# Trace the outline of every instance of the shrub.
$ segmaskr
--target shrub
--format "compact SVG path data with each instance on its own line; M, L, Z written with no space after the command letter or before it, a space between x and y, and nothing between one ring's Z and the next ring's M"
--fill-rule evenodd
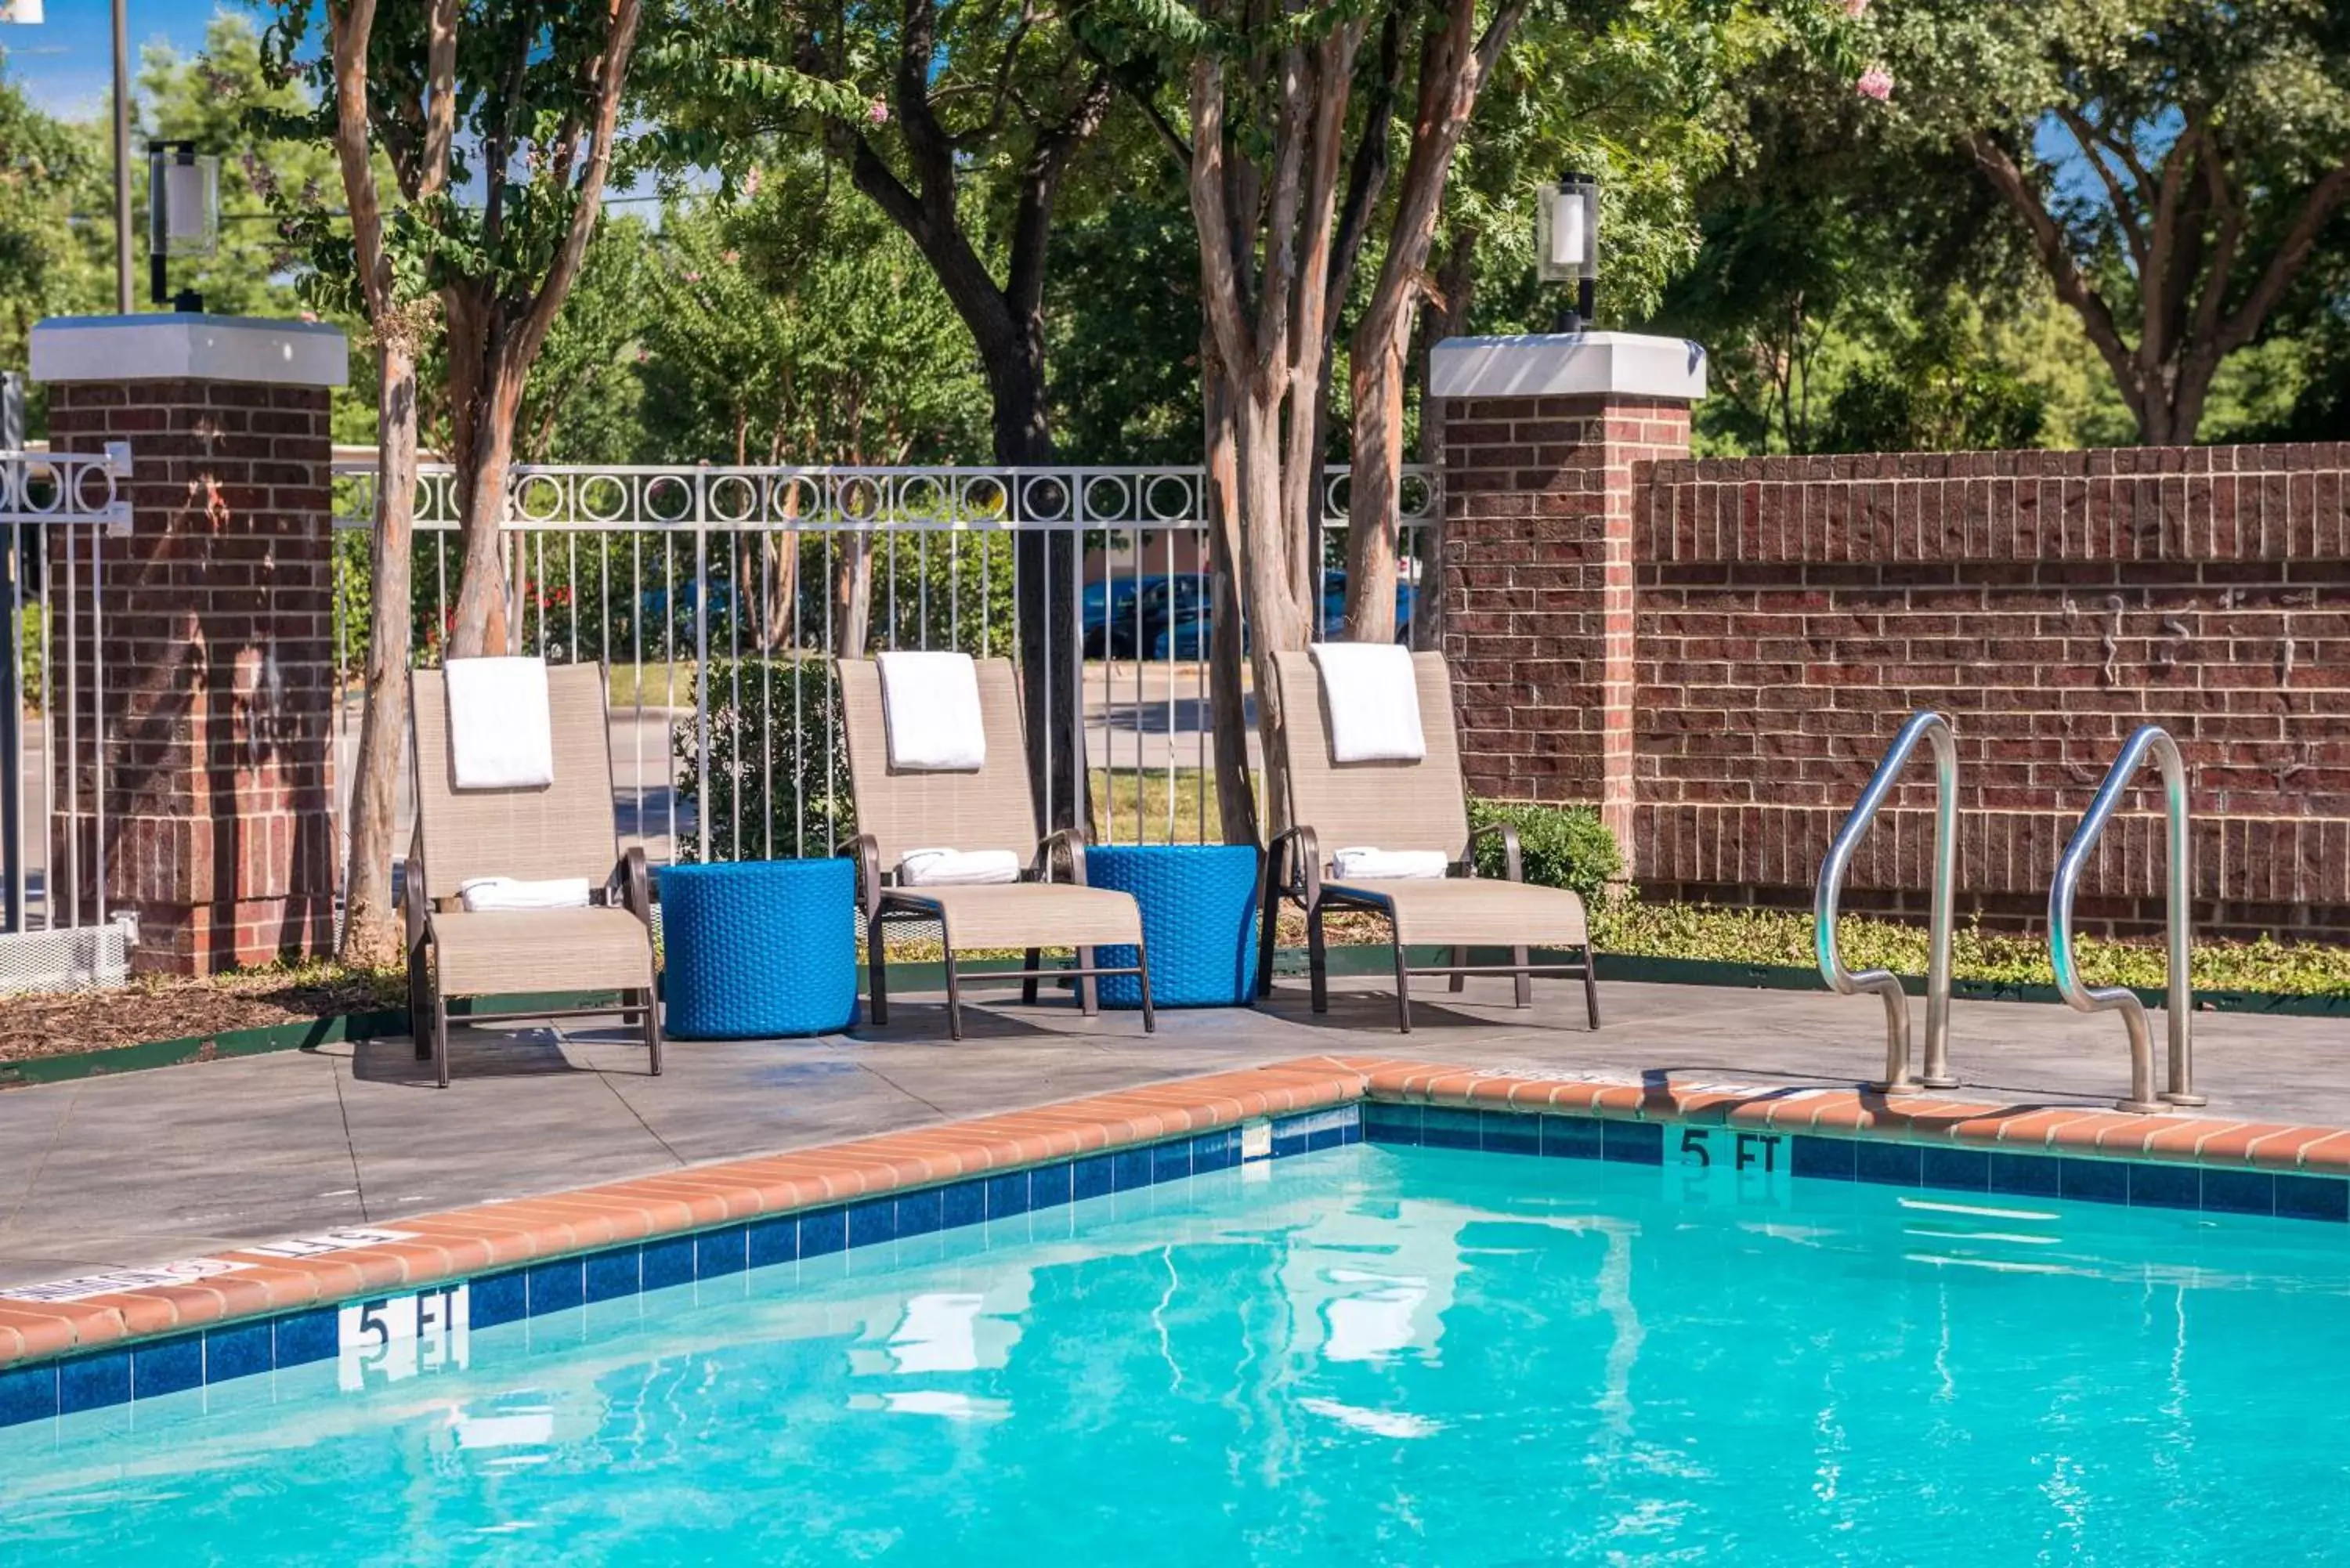
M1627 871L1622 849L1594 807L1471 799L1469 815L1473 828L1505 823L1515 827L1520 839L1523 877L1530 883L1566 888L1578 892L1596 911L1629 890L1617 886ZM1497 837L1479 842L1476 865L1480 876L1502 876L1504 868L1503 847Z
M679 857L687 861L826 857L855 835L848 767L829 662L817 657L712 660L706 676L711 755L700 755L698 726L691 715L676 722L672 750L682 764L677 787L680 802L697 807L698 827L681 832Z

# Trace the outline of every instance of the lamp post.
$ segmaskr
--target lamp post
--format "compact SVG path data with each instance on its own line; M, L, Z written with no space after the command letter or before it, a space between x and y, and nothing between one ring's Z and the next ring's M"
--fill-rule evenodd
M150 143L150 222L149 245L151 301L159 306L169 303L176 312L200 312L203 306L201 296L187 288L170 296L167 278L169 257L210 254L216 246L218 228L218 158L199 155L192 141Z
M1574 303L1559 314L1555 330L1570 335L1583 331L1595 313L1600 209L1598 180L1586 173L1567 172L1555 183L1537 187L1536 237L1537 278L1544 283L1573 284L1575 288Z

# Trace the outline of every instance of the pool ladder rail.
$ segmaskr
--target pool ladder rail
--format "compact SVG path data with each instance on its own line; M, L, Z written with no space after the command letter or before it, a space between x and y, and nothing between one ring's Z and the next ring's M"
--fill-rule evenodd
M1839 994L1876 992L1885 1003L1887 1025L1887 1058L1884 1077L1868 1087L1885 1093L1958 1086L1960 1081L1948 1065L1954 888L1957 851L1957 757L1953 725L1946 715L1931 710L1915 713L1897 734L1823 860L1815 889L1814 923L1816 957L1823 979ZM1936 805L1923 1073L1912 1076L1909 1009L1899 977L1882 968L1853 972L1844 966L1837 942L1837 922L1842 888L1852 857L1921 741L1930 741L1933 749Z
M2116 1106L2126 1113L2157 1114L2171 1106L2202 1106L2208 1098L2193 1090L2190 981L2192 860L2189 807L2183 759L2174 740L2159 725L2141 725L2127 739L2060 857L2049 898L2049 952L2057 989L2066 1002L2081 1012L2118 1011L2127 1032L2131 1063L2131 1094ZM2150 754L2161 774L2166 824L2166 902L2168 946L2168 1087L2154 1094L2150 1028L2142 999L2127 987L2088 988L2081 981L2074 950L2073 904L2077 884L2099 837Z

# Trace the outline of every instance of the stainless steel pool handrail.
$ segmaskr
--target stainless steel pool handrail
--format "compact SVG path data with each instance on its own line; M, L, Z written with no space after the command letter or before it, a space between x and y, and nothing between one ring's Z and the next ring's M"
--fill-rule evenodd
M1871 1086L1883 1092L1957 1086L1948 1056L1952 930L1956 864L1957 759L1953 724L1946 715L1931 710L1913 714L1894 739L1823 860L1815 890L1815 948L1821 975L1841 995L1875 991L1884 1002L1887 1022L1887 1067L1883 1079ZM1854 972L1845 968L1838 950L1836 929L1842 886L1852 857L1921 739L1930 739L1934 750L1936 800L1924 1074L1911 1076L1908 1006L1899 978L1883 968Z
M2158 1113L2168 1105L2193 1106L2208 1103L2192 1086L2190 954L2192 866L2189 808L2183 760L2175 741L2159 725L2141 725L2127 739L2061 856L2051 888L2049 906L2049 953L2057 990L2070 1006L2084 1012L2116 1011L2123 1014L2131 1054L2131 1091L2116 1108L2140 1114ZM2168 1040L2168 1088L2154 1094L2150 1031L2142 1000L2128 987L2087 988L2080 978L2074 951L2073 905L2079 878L2105 827L2151 752L2161 774L2166 823L2166 891L2168 984L2166 1008Z

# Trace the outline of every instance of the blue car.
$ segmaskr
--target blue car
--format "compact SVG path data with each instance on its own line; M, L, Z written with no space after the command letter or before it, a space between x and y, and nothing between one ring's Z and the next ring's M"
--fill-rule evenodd
M1208 605L1202 601L1195 613L1178 618L1160 630L1150 646L1152 658L1191 659L1207 658L1212 618ZM1315 635L1326 639L1343 624L1346 576L1342 570L1326 570ZM1396 641L1407 642L1417 597L1413 587L1409 581L1399 580L1396 591Z
M1139 636L1137 622L1137 606L1146 593L1168 580L1163 576L1125 575L1087 582L1083 586L1080 610L1082 652L1086 658L1100 658L1113 652L1113 641L1130 651Z

